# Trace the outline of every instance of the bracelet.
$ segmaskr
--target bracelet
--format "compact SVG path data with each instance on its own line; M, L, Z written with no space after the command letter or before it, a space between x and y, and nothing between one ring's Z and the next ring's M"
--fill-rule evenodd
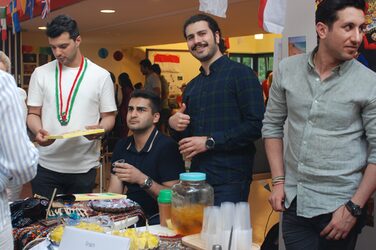
M35 115L39 117L41 117L41 115L36 113L30 112L29 111L27 115Z
M278 185L286 183L283 181L277 181L279 182L272 183L272 185L273 187Z
M272 179L272 186L273 186L278 183L283 182L283 184L285 180L285 176L277 176L273 178Z

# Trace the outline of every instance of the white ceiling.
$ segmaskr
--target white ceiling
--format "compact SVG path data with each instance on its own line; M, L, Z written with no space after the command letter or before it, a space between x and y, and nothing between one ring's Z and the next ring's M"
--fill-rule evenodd
M51 12L46 20L42 20L41 17L35 17L31 20L26 21L21 24L23 30L27 32L44 32L36 30L38 26L43 26L53 18L60 14L66 14L72 16L78 23L80 31L86 42L112 44L120 44L125 47L132 47L181 42L184 41L182 30L183 23L190 16L199 12L199 0L84 0L64 8ZM257 25L257 15L259 0L228 0L227 19L214 17L219 23L222 30L223 36L228 37L250 35L263 32ZM111 14L103 14L98 11L102 9L115 9L117 13Z

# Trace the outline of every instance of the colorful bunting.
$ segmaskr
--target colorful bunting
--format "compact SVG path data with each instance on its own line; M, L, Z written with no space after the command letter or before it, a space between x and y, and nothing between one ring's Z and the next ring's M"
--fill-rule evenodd
M7 32L6 15L6 7L0 7L0 13L1 29L2 39L3 41L7 40Z
M45 19L50 12L50 0L41 0L42 6L42 11L41 15L42 19Z

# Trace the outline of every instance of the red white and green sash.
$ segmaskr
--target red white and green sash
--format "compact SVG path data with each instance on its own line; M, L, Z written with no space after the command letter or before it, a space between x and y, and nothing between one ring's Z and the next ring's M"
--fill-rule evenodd
M63 65L58 62L56 63L55 78L56 107L57 113L57 118L62 126L66 126L70 120L71 114L78 91L85 74L87 67L87 58L82 57L79 69L71 88L65 105L65 110L64 105L62 93L62 69Z

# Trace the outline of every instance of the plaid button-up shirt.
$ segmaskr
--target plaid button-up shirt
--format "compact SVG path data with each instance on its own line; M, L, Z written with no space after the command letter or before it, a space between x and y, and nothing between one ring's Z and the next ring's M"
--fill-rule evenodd
M207 136L212 137L215 141L215 148L200 154L193 158L191 168L192 171L199 171L207 173L207 180L210 185L221 184L234 182L238 182L251 179L254 154L255 152L254 141L261 137L261 130L264 111L264 105L261 85L252 70L244 65L231 61L227 56L222 56L210 65L210 74L206 75L202 68L200 69L201 73L188 84L184 93L183 100L187 107L186 112L190 117L191 121L188 127L184 132L180 134L181 137L198 136Z

